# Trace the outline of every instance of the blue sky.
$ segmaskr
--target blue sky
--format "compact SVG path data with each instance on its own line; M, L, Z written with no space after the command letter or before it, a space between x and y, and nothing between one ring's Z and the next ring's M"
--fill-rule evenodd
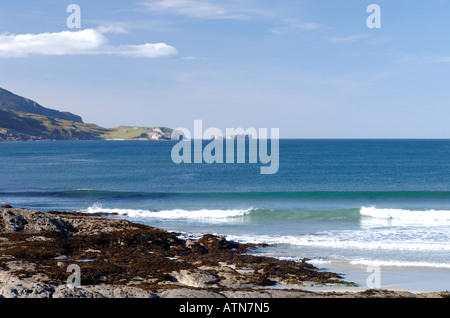
M157 0L119 1L103 0L39 1L17 0L0 4L0 87L35 100L44 106L72 112L82 116L85 122L93 122L106 127L125 125L183 127L192 129L194 119L203 119L203 127L234 128L279 128L281 138L450 138L450 126L447 122L450 117L450 41L447 35L450 30L450 0L417 1L305 0ZM367 6L373 2L381 7L381 29L371 29L366 26ZM66 24L68 5L74 3L81 7L81 29L69 29Z

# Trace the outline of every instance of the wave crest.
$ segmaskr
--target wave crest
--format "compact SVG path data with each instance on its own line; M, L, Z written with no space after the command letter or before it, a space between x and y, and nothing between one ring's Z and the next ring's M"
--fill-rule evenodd
M117 214L121 216L126 216L132 218L170 219L180 219L200 221L217 221L244 216L251 213L252 208L246 209L223 210L219 209L210 209L190 210L178 209L157 211L141 209L113 209L103 208L99 205L95 205L83 211L85 213L99 213L99 212L111 214Z
M365 207L360 208L360 214L363 216L369 217L374 219L387 220L394 224L391 224L397 226L406 225L450 225L450 210L411 210L397 209L385 208Z

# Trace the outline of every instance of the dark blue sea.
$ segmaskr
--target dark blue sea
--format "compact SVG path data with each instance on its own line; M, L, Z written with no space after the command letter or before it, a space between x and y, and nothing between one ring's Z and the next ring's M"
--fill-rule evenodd
M261 242L274 244L263 253L282 258L299 259L306 257L319 264L342 262L355 265L450 269L450 140L280 140L279 169L276 174L264 175L260 173L261 163L229 164L175 164L171 159L171 149L177 142L112 141L0 142L0 204L44 211L49 210L117 213L119 217L195 237L203 233L217 234L241 242Z

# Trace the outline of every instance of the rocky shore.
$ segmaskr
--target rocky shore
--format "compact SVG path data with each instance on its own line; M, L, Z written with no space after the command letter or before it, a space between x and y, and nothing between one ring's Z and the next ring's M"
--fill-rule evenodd
M450 292L416 293L382 290L368 290L360 292L311 292L300 288L314 286L354 286L335 273L321 271L304 260L300 262L289 261L252 255L251 250L262 247L251 244L240 244L212 235L206 235L196 240L184 239L178 234L100 214L88 215L76 212L39 212L5 206L0 209L0 298L291 298L369 298L378 297L439 298L450 297ZM80 276L80 285L70 286L74 273ZM79 269L79 273L72 272L73 265Z
M32 141L41 140L41 139L37 137L33 137L25 134L18 133L14 131L7 129L0 128L0 142L5 141Z

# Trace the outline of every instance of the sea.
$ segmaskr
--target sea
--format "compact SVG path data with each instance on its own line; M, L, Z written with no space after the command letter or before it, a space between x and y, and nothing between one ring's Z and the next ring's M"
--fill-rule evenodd
M279 169L276 174L260 174L261 163L173 163L171 151L177 141L66 141L10 142L0 143L0 204L42 211L78 211L86 213L105 212L112 218L121 218L179 233L181 237L199 237L206 233L219 235L238 242L266 243L270 246L253 251L262 255L293 260L307 259L313 264L325 269L357 267L361 269L378 267L391 270L402 269L404 273L437 273L433 279L440 284L429 287L450 290L450 242L450 140L349 140L280 139L279 144ZM355 276L363 284L366 276ZM410 282L415 278L410 276L403 281Z

